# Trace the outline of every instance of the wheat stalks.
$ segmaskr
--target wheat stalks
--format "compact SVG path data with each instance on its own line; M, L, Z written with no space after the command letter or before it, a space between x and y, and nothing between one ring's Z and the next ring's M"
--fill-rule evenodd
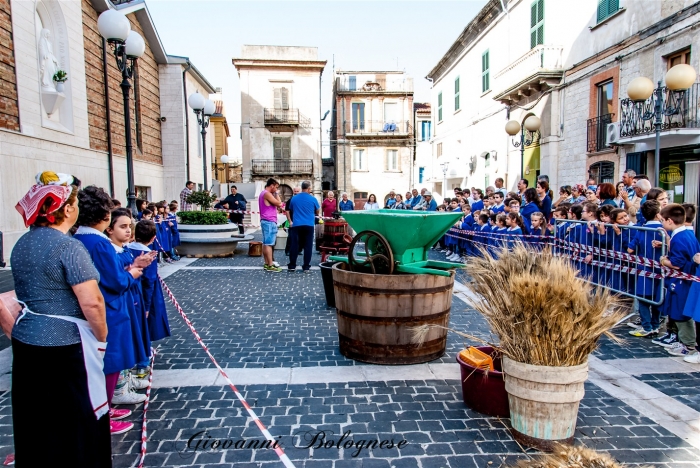
M533 459L527 460L520 460L514 465L509 465L514 468L623 468L623 465L618 463L606 453L599 453L584 446L574 446L558 444L552 453L541 455ZM652 468L651 466L641 467L642 468Z
M466 271L473 281L464 285L473 293L467 300L470 306L482 314L499 340L499 345L494 347L510 358L528 364L548 366L574 366L586 362L591 352L596 348L600 336L604 334L614 340L621 341L609 331L624 315L620 301L603 288L596 288L577 276L577 272L568 260L553 255L550 250L536 251L518 242L511 251L502 247L493 257L484 251L482 257L472 257L467 264ZM466 334L461 334L472 339L482 340ZM448 329L458 334L463 333Z

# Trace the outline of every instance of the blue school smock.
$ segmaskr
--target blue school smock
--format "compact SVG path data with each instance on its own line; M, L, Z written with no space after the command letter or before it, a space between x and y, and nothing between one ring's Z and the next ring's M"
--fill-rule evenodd
M616 235L612 226L606 226L605 233L601 234L595 227L592 236L592 245L597 248L609 250L614 250L613 244L613 240ZM592 277L592 281L597 284L604 286L612 286L611 282L614 271L611 269L601 266L591 266ZM619 263L619 260L612 259L610 256L593 253L593 260L612 264Z
M629 283L630 277L629 273L621 272L621 268L632 266L628 260L612 259L608 262L615 266L613 270L607 272L607 277L612 288L619 291L630 292L630 285ZM629 229L621 229L621 233L617 234L613 229L611 243L608 243L609 248L616 252L626 253L633 235L633 231Z
M173 213L169 213L167 220L173 223L173 226L170 226L171 240L171 248L177 247L177 246L181 245L179 229L178 228L177 216Z
M142 363L149 360L151 356L151 345L141 286L140 277L139 280L135 281L127 291L127 306L130 314L131 322L132 338L134 343L135 355L137 363ZM134 263L134 255L127 249L115 246L123 269Z
M695 254L700 252L700 246L692 229L684 229L673 232L671 239L668 255L669 260L674 266L679 267L679 271L689 274L696 273L696 264L692 259ZM673 278L668 278L667 294L661 309L664 314L668 315L671 319L682 321L686 320L691 317L684 315L685 308L691 287L691 281L684 280Z
M569 233L567 240L574 243L580 244L583 246L594 246L593 236L588 231L588 225L583 223L576 223L572 230ZM593 270L591 265L584 262L584 258L589 254L583 251L579 251L575 253L571 252L572 261L579 272L579 276L587 279L592 276Z
M471 204L472 213L473 212L477 210L483 210L484 208L484 204L483 200L478 200Z
M700 283L698 282L692 281L688 293L683 313L683 315L696 321L700 321ZM692 274L696 276L700 276L700 265L696 265Z
M537 250L542 250L542 249L546 243L546 238L550 232L545 228L543 234L542 230L531 230L529 235L526 237L524 237L524 243L529 245L533 248Z
M628 248L634 250L634 255L646 258L652 261L659 262L662 248L653 248L652 241L664 242L665 236L661 231L638 231L634 237L629 243ZM637 276L635 287L635 294L639 296L647 297L657 303L661 297L661 280L641 276ZM643 227L651 228L655 228L663 230L661 222L656 221L649 221ZM651 272L655 270L653 267L637 265L637 268L643 271Z
M170 231L167 220L165 220L160 216L156 216L156 238L157 240L156 245L160 245L159 246L158 250L165 252L170 252L171 248L170 235Z
M94 229L81 226L73 237L82 242L88 251L94 264L100 275L99 288L105 300L106 320L108 331L103 371L106 375L130 369L137 363L132 334L131 320L127 304L129 288L137 281L128 272L123 269L122 264L112 243L105 235Z
M171 334L164 296L160 282L158 278L158 265L155 261L147 267L143 269L143 274L140 279L143 298L144 310L148 312L147 320L149 336L151 341L157 341L170 336ZM129 251L135 256L141 255L144 252L149 252L152 250L140 243L131 243L126 246Z
M530 202L521 207L520 213L525 227L525 231L524 234L529 234L531 230L531 222L530 218L533 213L540 211L540 208L534 203Z
M473 237L471 233L474 228L474 220L472 215L468 213L462 220L461 226L460 226L463 231L467 231L466 233L462 233L460 236L463 240L463 244L466 255L473 255L474 251L473 246Z
M515 246L515 244L518 239L522 240L523 231L520 227L514 227L516 228L510 227L512 228L507 228L507 236L508 248L511 249Z
M543 213L545 220L549 220L551 214L552 208L552 201L548 194L542 199L541 204L541 212Z
M492 208L491 209L492 212L497 214L500 213L504 212L504 208L505 208L504 204L499 205L501 206L495 206Z

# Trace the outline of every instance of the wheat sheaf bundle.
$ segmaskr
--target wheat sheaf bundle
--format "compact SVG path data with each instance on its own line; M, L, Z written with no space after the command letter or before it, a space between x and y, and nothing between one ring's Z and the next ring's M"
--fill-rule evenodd
M545 366L573 366L585 363L590 353L594 350L601 335L606 334L613 339L617 339L609 330L624 317L619 301L604 288L596 288L577 276L577 272L570 262L564 258L553 255L550 250L537 251L517 242L512 250L502 249L493 257L484 251L482 256L472 257L466 265L466 270L472 281L464 285L472 292L468 300L471 306L483 315L499 340L498 347L505 356L522 363ZM420 333L416 329L415 336L419 337Z
M520 460L511 468L623 468L623 465L618 463L606 453L600 453L583 446L579 446L557 445L552 453L539 456L531 460Z

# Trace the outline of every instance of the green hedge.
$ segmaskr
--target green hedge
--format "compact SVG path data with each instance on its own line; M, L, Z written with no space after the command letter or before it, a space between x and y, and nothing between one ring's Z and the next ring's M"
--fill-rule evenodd
M185 225L223 225L228 223L228 217L226 213L222 212L192 211L177 212L177 214L180 219L180 224Z

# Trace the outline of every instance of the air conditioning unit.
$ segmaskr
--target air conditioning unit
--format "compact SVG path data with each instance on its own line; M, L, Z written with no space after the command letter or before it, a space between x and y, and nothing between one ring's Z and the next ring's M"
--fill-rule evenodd
M616 122L607 124L606 131L606 146L619 145L620 133L619 122Z

